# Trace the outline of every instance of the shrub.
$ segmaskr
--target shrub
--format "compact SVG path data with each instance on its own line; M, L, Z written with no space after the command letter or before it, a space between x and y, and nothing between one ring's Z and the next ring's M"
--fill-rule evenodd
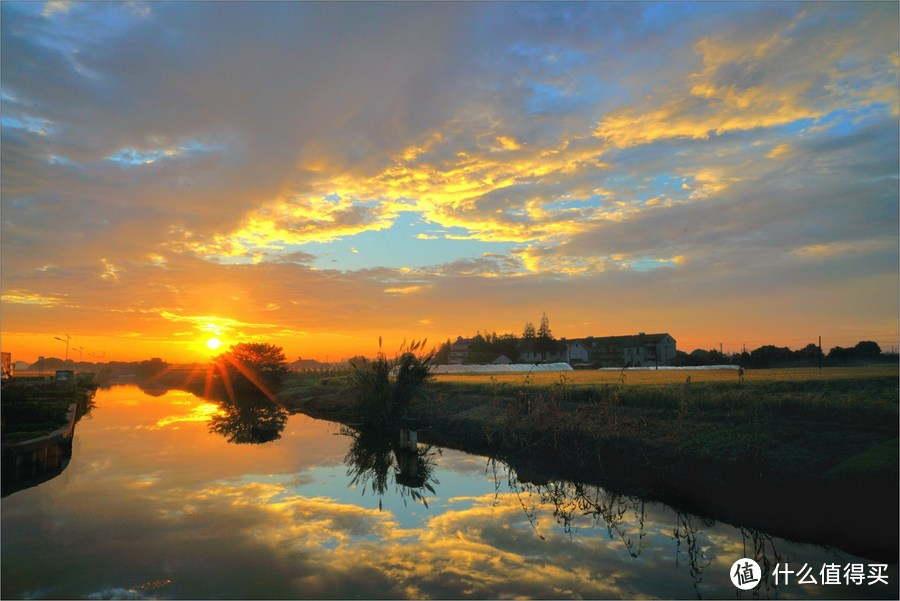
M401 353L392 360L388 359L380 349L379 339L379 351L374 360L355 358L350 361L351 369L349 380L356 399L358 413L367 425L386 425L391 423L407 409L410 402L424 383L432 377L434 350L420 355L426 341L414 341L408 346L401 347Z
M398 358L394 370L396 374L396 382L394 392L394 401L397 409L401 411L407 408L409 403L424 383L432 378L433 361L435 353L434 349L424 354L415 354L423 349L427 339L418 342L414 340Z
M366 424L382 424L390 421L393 412L391 387L389 379L391 368L390 362L380 351L375 359L370 361L364 358L355 359L351 361L350 384L356 398L357 409L360 416Z

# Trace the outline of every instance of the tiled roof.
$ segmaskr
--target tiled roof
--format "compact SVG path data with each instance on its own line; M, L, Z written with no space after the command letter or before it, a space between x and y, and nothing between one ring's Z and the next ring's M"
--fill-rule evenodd
M599 337L590 337L581 339L582 343L588 341L608 345L625 346L632 345L638 345L661 342L667 336L672 337L667 333L657 333L649 334L641 333L643 334Z

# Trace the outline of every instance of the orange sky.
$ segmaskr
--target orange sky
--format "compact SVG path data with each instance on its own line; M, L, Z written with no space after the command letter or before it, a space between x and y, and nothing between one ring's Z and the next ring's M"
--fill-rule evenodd
M2 290L2 346L16 361L64 355L69 334L69 358L97 361L160 358L173 362L205 360L212 353L205 342L267 341L284 347L287 356L332 360L376 352L379 335L389 355L406 339L426 337L434 343L479 331L516 332L546 312L557 338L669 331L681 350L720 347L732 351L772 344L801 348L821 336L824 349L875 339L885 351L898 344L898 147L898 7L895 3L747 4L630 3L524 4L93 3L2 3L3 30L0 279Z

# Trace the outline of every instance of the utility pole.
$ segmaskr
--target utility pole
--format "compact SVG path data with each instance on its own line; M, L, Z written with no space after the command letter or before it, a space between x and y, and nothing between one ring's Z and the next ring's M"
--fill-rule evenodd
M818 347L819 351L818 356L818 368L822 370L822 356L823 358L822 347L821 336L819 336L818 339Z

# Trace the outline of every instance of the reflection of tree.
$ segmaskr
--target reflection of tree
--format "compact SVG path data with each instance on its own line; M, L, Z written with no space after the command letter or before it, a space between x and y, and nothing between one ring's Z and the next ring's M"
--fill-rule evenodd
M87 391L84 396L79 399L78 404L78 410L76 414L76 422L84 417L90 417L92 411L96 405L95 401L96 389Z
M771 536L756 529L741 527L740 529L743 545L743 557L752 558L760 565L762 576L762 582L752 590L753 598L759 598L760 591L764 590L768 593L772 591L773 585L770 579L777 564L783 561L782 557L775 547L774 541Z
M673 537L676 542L676 564L683 558L685 558L691 575L694 589L699 600L701 596L698 586L702 580L702 571L711 564L711 559L707 557L698 539L698 534L700 530L695 523L699 518L690 514L678 512L676 525L673 530ZM712 526L715 522L704 521L703 525L707 527Z
M433 484L440 484L434 476L435 460L435 452L427 445L418 447L415 451L401 450L398 443L399 435L391 437L379 430L362 429L358 430L342 426L341 434L348 436L352 439L343 462L348 467L347 474L351 479L351 485L361 487L364 495L368 488L379 497L379 510L382 506L382 498L392 483L406 505L407 497L428 507L426 496L421 489L434 493Z
M572 536L578 531L578 521L587 517L592 525L604 525L610 539L618 538L625 546L631 556L636 558L640 555L645 534L645 502L641 498L613 492L600 487L577 482L554 480L541 484L520 481L515 471L507 465L508 485L515 492L524 511L537 535L543 539L543 535L537 531L537 511L546 508L551 511L558 525L562 526L565 533ZM628 533L628 523L638 524L638 530L634 533ZM496 460L490 460L493 466L496 481Z
M545 538L538 528L538 512L549 510L567 535L572 536L578 531L578 523L587 519L587 525L605 526L610 540L619 539L632 558L640 557L646 532L645 527L646 514L644 498L613 492L598 486L562 480L551 480L537 484L522 481L513 467L491 458L489 464L493 471L497 495L501 492L498 463L506 469L508 486L515 493L524 512L538 537ZM676 510L676 523L671 534L676 546L676 564L686 563L697 597L701 597L699 588L704 571L711 563L702 540L703 529L714 526L716 522ZM754 530L741 529L746 545L748 537L754 544L753 551L745 549L745 557L755 557L760 564L765 575L771 573L773 564L766 555L766 543L772 544L771 537ZM772 547L776 561L781 559Z
M221 413L212 417L208 425L209 431L222 435L231 443L242 444L259 444L279 439L288 419L287 411L276 405L263 395L245 395L234 400L220 401Z

